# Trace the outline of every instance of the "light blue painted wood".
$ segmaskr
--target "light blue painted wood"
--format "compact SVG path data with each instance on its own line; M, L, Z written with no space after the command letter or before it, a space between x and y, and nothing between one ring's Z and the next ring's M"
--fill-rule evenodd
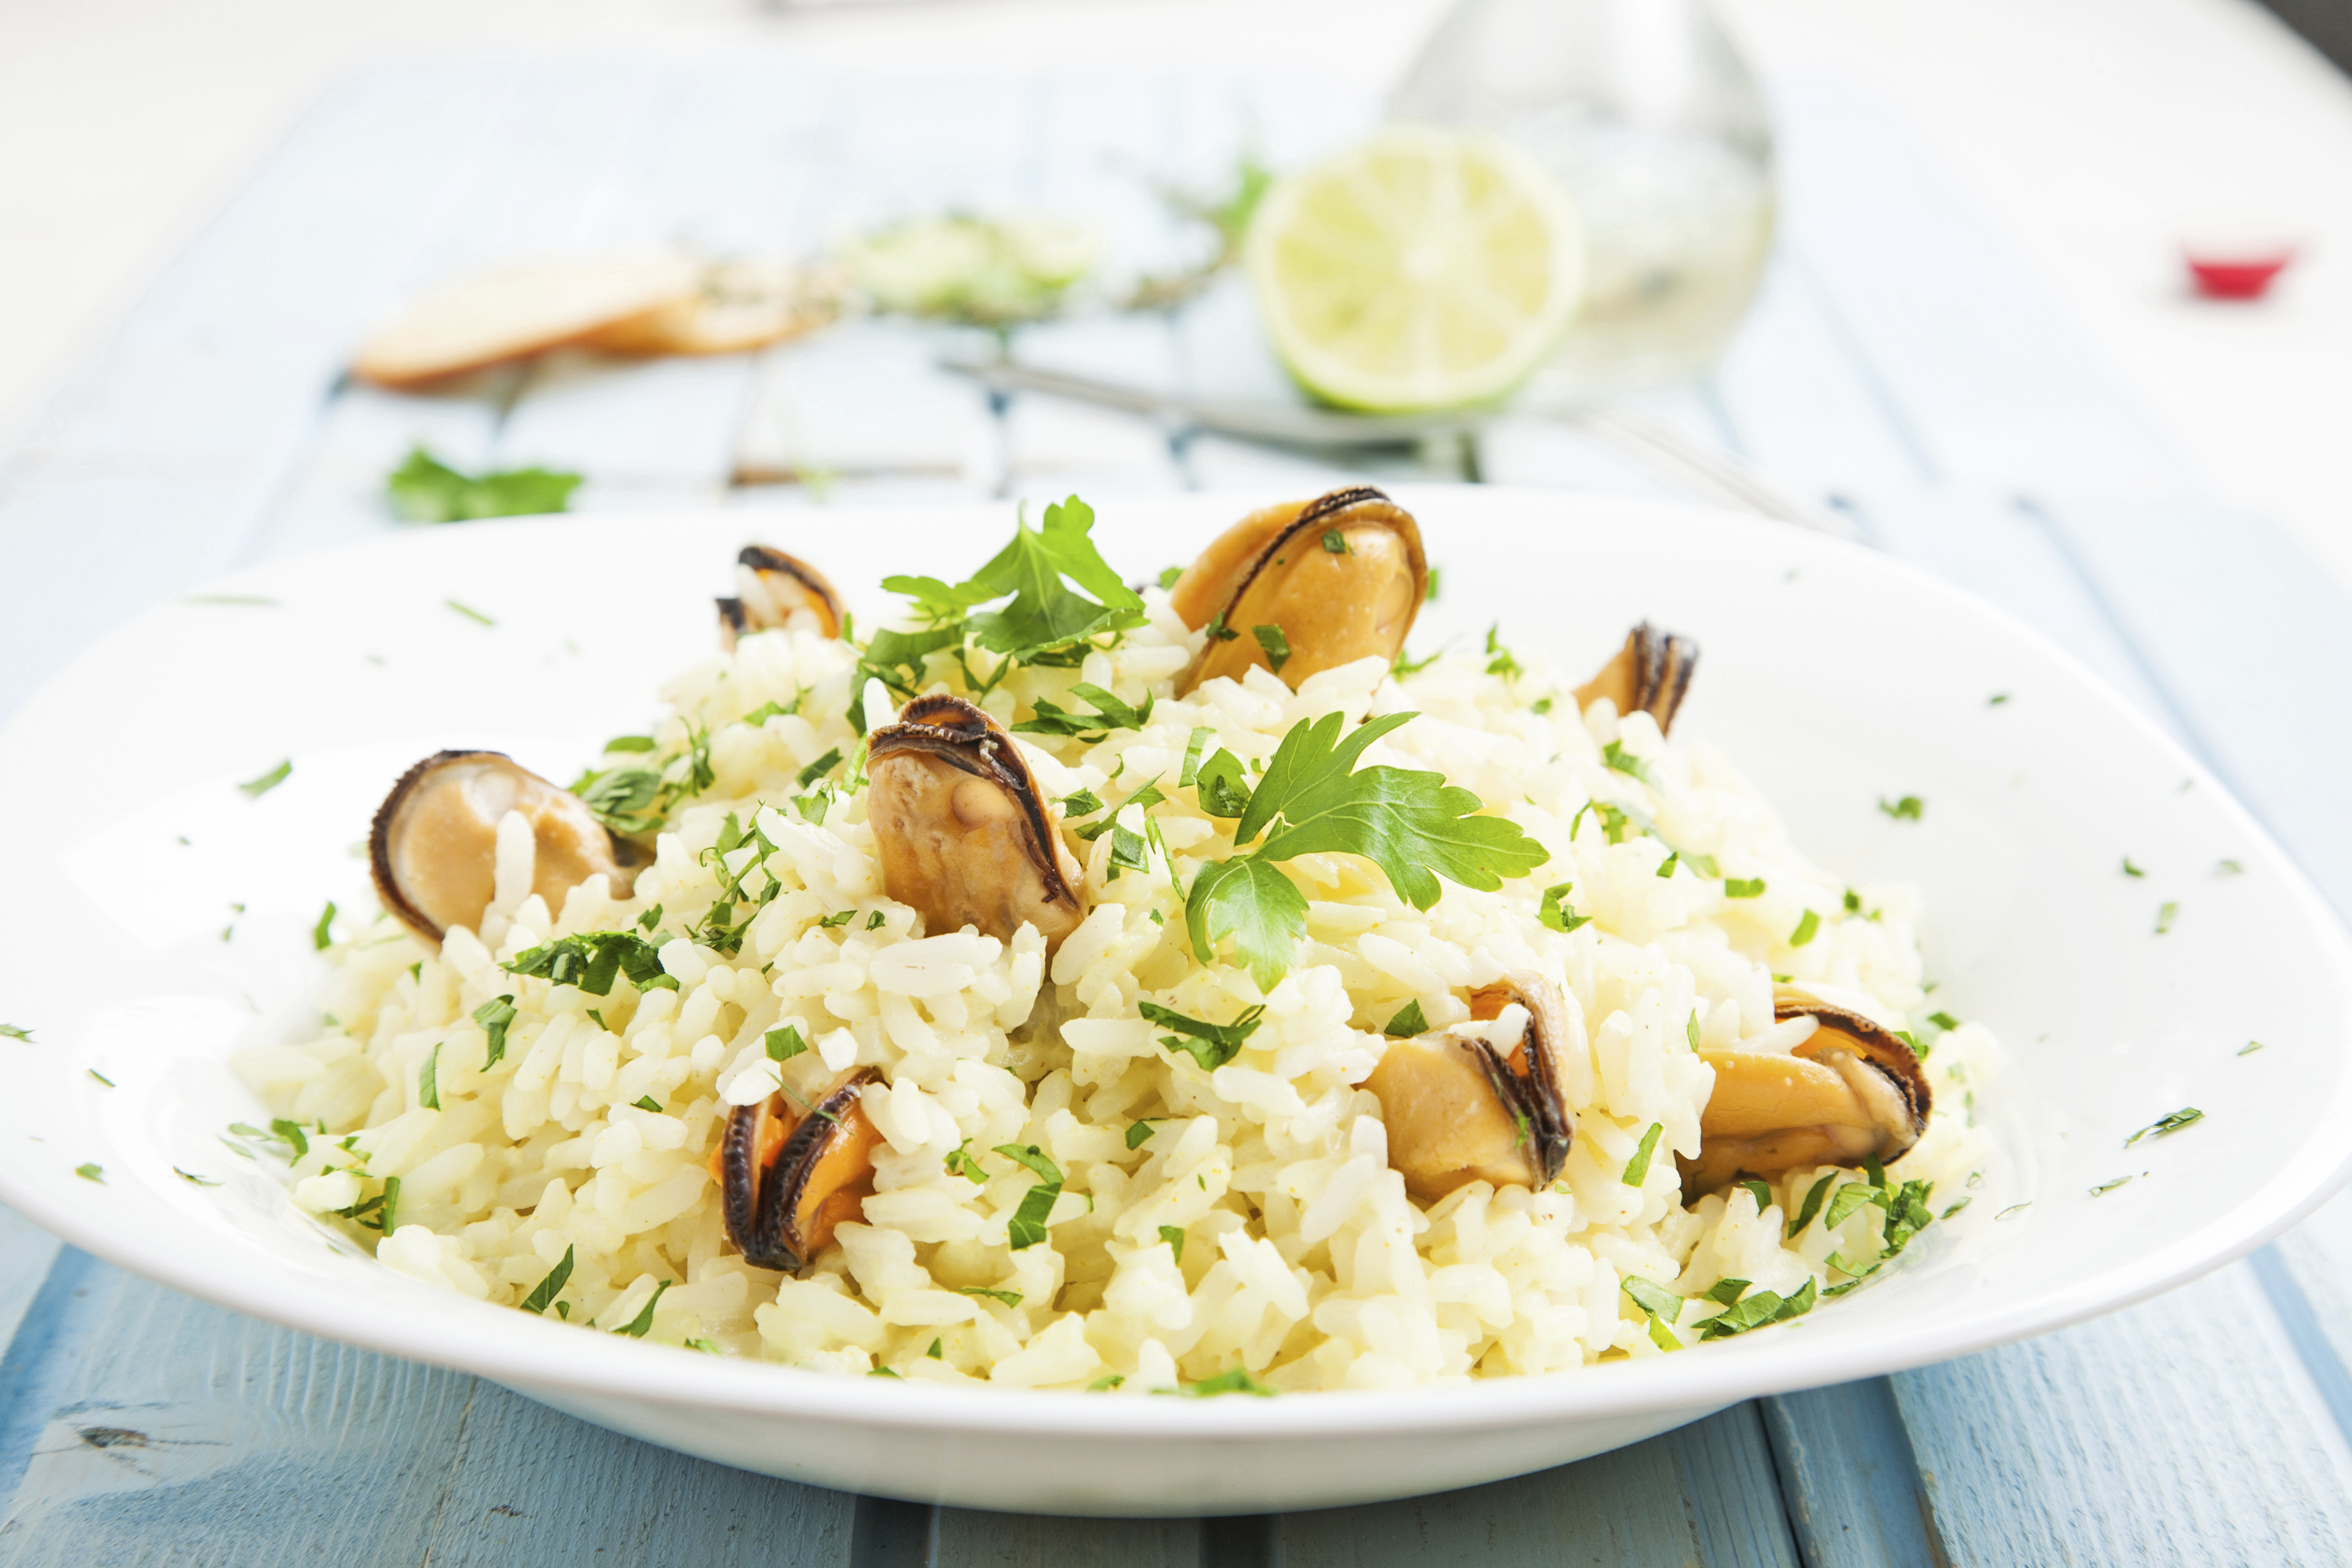
M1893 1379L1937 1518L1955 1562L1973 1563L2332 1564L2352 1558L2352 1451L2313 1391L2250 1269L2240 1264L2168 1296L2091 1324Z
M0 1348L8 1345L38 1289L60 1245L57 1238L5 1206L0 1206Z
M1790 1526L1808 1568L1940 1568L1947 1562L1907 1434L1888 1379L1875 1378L1761 1401Z
M0 1562L14 1567L201 1562L210 1568L261 1568L299 1560L375 1565L615 1562L835 1567L849 1562L854 1499L685 1458L611 1435L471 1378L389 1360L236 1316L95 1264L93 1293L72 1345L58 1342L49 1358L64 1366L47 1389L24 1477L0 1521Z
M1564 1468L1500 1483L1394 1503L1284 1516L1276 1521L1282 1568L1404 1568L1445 1562L1626 1568L1797 1564L1798 1553L1774 1495L1771 1463L1755 1408L1743 1405L1673 1433Z
M1108 1520L995 1514L944 1508L938 1511L928 1568L1190 1568L1203 1563L1203 1522L1197 1520Z

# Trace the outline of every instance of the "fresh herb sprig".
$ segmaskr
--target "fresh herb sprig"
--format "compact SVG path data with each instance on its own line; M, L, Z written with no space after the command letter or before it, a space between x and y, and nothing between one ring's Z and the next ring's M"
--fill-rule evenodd
M1277 983L1306 930L1307 899L1278 868L1278 862L1309 853L1341 852L1362 855L1378 864L1400 895L1417 909L1429 910L1440 897L1440 877L1487 892L1545 864L1548 853L1514 822L1481 814L1484 804L1474 792L1447 784L1443 773L1381 765L1355 767L1365 749L1417 715L1394 714L1366 721L1343 737L1344 717L1337 712L1297 724L1286 734L1236 824L1236 848L1265 835L1255 851L1202 865L1187 896L1186 922L1195 956L1207 963L1227 937L1263 988Z

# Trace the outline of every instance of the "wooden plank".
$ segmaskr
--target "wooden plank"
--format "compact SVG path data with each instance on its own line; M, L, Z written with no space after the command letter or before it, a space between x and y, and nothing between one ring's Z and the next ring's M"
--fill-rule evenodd
M62 1244L54 1236L4 1206L0 1206L0 1348L10 1344Z
M95 1265L101 1285L83 1314L79 1352L49 1358L61 1369L39 1413L38 1439L0 1526L0 1557L15 1568L173 1561L234 1568L312 1560L373 1565L587 1562L847 1564L854 1499L670 1455L578 1422L473 1378L388 1360L228 1313Z
M1084 1519L992 1513L940 1508L936 1518L933 1550L927 1568L1193 1568L1203 1562L1202 1521L1189 1519L1145 1520Z
M2308 1383L2252 1272L2242 1263L2142 1306L2072 1330L1895 1377L1894 1385L1951 1562L1973 1563L2080 1563L2159 1564L2341 1563L2352 1554L2352 1450Z
M1874 1379L1761 1400L1788 1518L1808 1568L1942 1568L1946 1562L1908 1437L1888 1379Z
M1755 1407L1743 1405L1663 1436L1563 1468L1496 1484L1387 1504L1281 1516L1276 1525L1282 1568L1402 1568L1448 1561L1621 1568L1797 1564L1797 1551L1774 1495L1771 1460Z

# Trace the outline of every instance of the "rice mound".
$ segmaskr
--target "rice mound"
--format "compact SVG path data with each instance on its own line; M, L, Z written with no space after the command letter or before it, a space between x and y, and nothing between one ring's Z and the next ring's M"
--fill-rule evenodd
M453 929L436 953L385 915L335 946L324 1033L239 1057L247 1082L311 1136L293 1164L294 1197L404 1274L481 1300L520 1305L571 1256L554 1307L572 1322L806 1368L948 1383L1153 1393L1241 1373L1275 1391L1391 1387L1559 1370L1696 1342L1726 1277L1787 1297L1851 1283L1882 1258L1888 1208L1870 1202L1784 1236L1827 1167L1683 1204L1673 1154L1696 1155L1712 1076L1693 1044L1786 1048L1804 1027L1774 1024L1774 973L1901 1029L1927 1007L1908 888L1848 886L1800 856L1769 807L1711 750L1599 701L1583 714L1552 670L1449 655L1403 678L1370 658L1286 686L1263 670L1171 695L1200 641L1152 590L1148 625L1070 668L1021 668L978 700L1005 726L1087 681L1154 708L1146 725L1099 740L1017 737L1047 797L1088 791L1115 805L1155 779L1164 793L1145 870L1113 866L1114 834L1077 840L1090 913L1047 963L1039 934L919 933L915 911L885 897L861 794L796 782L832 749L855 761L855 648L803 626L750 636L671 682L655 742L667 754L706 740L710 782L675 810L629 900L593 877L553 911L531 893L531 836L516 816L500 831L495 900L479 932ZM1286 864L1309 900L1309 934L1281 983L1262 993L1244 966L1198 963L1184 936L1182 892L1202 862L1232 854L1231 828L1175 784L1192 731L1259 765L1294 723L1329 713L1420 713L1362 760L1439 770L1543 844L1552 862L1490 894L1451 884L1427 912L1402 901L1370 860L1312 854ZM1569 1004L1563 1081L1575 1134L1562 1177L1544 1192L1474 1182L1423 1210L1390 1168L1378 1100L1360 1087L1385 1048L1381 1026L1415 1001L1433 1030L1468 1019L1467 993L1518 968L1553 977ZM874 1194L801 1279L752 1268L729 1246L708 1163L728 1110L784 1089L806 1102L853 1064L879 1069L863 1106L879 1132ZM730 816L766 834L784 891L755 916L732 956L675 936L658 952L677 988L592 994L499 967L567 932L685 929L758 847L709 856ZM1998 1047L1979 1024L1937 1036L1927 1063L1937 1110L1885 1182L1924 1181L1948 1213L1984 1164L1966 1087ZM1213 1020L1263 1003L1264 1022L1234 1059L1212 1072L1164 1047L1137 1008L1141 997ZM1039 1176L992 1150L1034 1143L1066 1177L1043 1242L1014 1249L1007 1226ZM1543 889L1568 881L1588 924L1563 933L1538 918ZM497 1064L475 1010L506 994L517 1011ZM1655 1321L1621 1287L1634 1276L1691 1298ZM390 1235L362 1227L391 1176L399 1179ZM966 692L965 670L935 655L924 688ZM812 1048L778 1064L762 1040L789 1024ZM1638 1185L1623 1178L1651 1125L1664 1129ZM1727 898L1723 879L1763 879L1760 896Z

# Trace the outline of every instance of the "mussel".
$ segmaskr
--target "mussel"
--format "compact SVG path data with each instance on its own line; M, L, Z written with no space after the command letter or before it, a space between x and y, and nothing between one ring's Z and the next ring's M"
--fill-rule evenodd
M888 896L920 911L928 931L939 934L972 924L983 934L1008 941L1024 922L1035 925L1052 950L1079 924L1086 913L1081 893L1083 872L1055 830L1035 780L1008 734L982 709L960 698L941 694L917 698L903 709L897 722L878 728L869 736L867 815Z
M842 624L842 600L828 580L813 566L782 552L756 544L747 546L739 553L738 596L717 599L722 647L731 651L740 635L787 627L797 612L807 611L814 618L814 628L828 638L839 636Z
M1703 1050L1698 1055L1715 1069L1715 1087L1701 1117L1702 1149L1697 1159L1679 1161L1685 1197L1697 1197L1748 1175L1774 1179L1790 1170L1820 1165L1850 1165L1872 1156L1888 1163L1910 1149L1924 1131L1933 1104L1929 1086L1916 1053L1903 1039L1865 1016L1818 1000L1795 986L1775 987L1776 1019L1811 1016L1818 1026L1787 1055L1770 1051Z
M1391 1042L1364 1086L1380 1100L1391 1164L1414 1197L1430 1202L1474 1180L1540 1189L1558 1177L1572 1142L1573 1123L1563 1097L1558 1055L1565 1047L1565 1001L1552 981L1520 971L1471 995L1473 1020L1519 1030L1515 1039L1498 1043L1494 1030L1465 1026Z
M1249 514L1213 542L1171 589L1171 605L1192 630L1213 626L1214 633L1179 686L1181 694L1219 675L1238 679L1251 666L1270 668L1295 689L1310 675L1370 656L1393 659L1400 651L1425 595L1428 574L1418 527L1412 516L1370 486L1332 491L1312 501L1284 503Z
M831 1243L839 1224L859 1218L865 1198L873 1193L873 1152L881 1136L864 1112L860 1089L878 1079L871 1068L848 1071L803 1112L782 1091L732 1111L711 1159L710 1173L719 1188L726 1234L747 1261L761 1268L797 1274Z
M372 873L383 906L427 942L437 943L450 926L478 929L494 897L498 825L509 811L520 813L533 831L535 852L532 889L558 911L571 889L595 874L605 875L616 898L629 894L640 851L615 840L579 798L495 752L444 750L415 763L400 777L374 816L369 843Z
M1576 689L1574 695L1580 710L1603 697L1609 698L1621 716L1638 710L1650 712L1662 734L1668 731L1690 685L1699 653L1696 641L1677 635L1656 632L1644 621L1632 629L1622 647L1591 680Z

